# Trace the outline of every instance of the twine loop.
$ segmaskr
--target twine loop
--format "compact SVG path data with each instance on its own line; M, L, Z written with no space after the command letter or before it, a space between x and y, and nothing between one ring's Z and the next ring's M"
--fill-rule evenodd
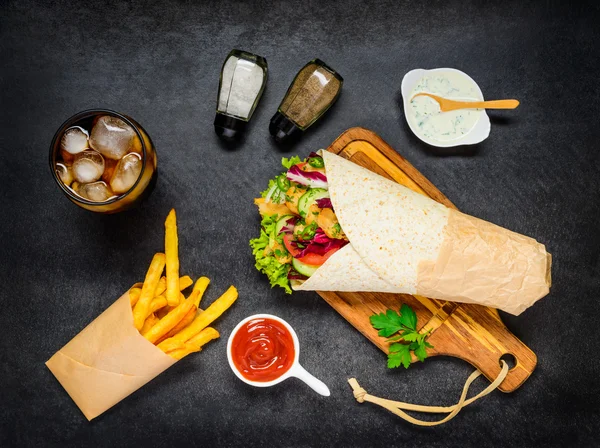
M503 360L501 360L502 366L501 370L496 379L486 388L478 394L471 398L467 399L467 394L470 386L482 373L478 370L472 373L465 383L459 401L455 405L443 407L439 406L426 406L388 400L373 396L367 393L365 389L360 386L355 378L350 378L348 381L353 390L354 397L360 403L367 401L375 404L384 408L405 420L416 425L423 426L434 426L442 424L454 418L463 408L477 400L487 395L497 388L505 379L509 370L508 364ZM405 410L427 413L449 413L446 417L438 421L426 421L417 419L406 413Z

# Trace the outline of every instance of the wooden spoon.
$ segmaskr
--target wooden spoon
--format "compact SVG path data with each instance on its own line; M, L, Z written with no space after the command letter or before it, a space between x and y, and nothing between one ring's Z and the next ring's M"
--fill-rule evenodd
M414 95L411 100L418 96L426 96L431 98L438 102L440 106L440 111L445 112L461 109L515 109L519 104L519 100L509 99L503 100L481 101L457 101L444 98L431 94L422 92Z

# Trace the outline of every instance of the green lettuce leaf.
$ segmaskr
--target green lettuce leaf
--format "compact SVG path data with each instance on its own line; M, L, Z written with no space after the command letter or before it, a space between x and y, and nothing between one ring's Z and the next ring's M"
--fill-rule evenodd
M278 219L278 215L264 216L261 222L261 232L259 237L249 241L256 261L255 267L261 272L267 275L270 281L271 287L278 286L282 287L288 294L292 293L289 281L287 277L290 267L289 265L278 262L274 256L264 254L265 249L269 244L270 235L274 234L274 228Z
M290 158L282 158L282 166L287 169L290 169L291 167L292 166L302 162L302 161L299 156L294 156Z
M269 237L274 234L274 228L278 218L277 215L263 217L261 224L261 232L259 237L251 240L250 243L256 262L255 266L261 272L267 275L270 281L272 287L279 286L283 288L289 294L293 293L287 276L291 265L279 263L276 258L271 255L269 256L264 255L265 248L269 245ZM297 155L289 158L282 158L282 166L287 170L292 166L303 161ZM263 198L267 196L269 191L276 183L276 178L269 180L268 187L260 193ZM285 191L278 193L285 194Z

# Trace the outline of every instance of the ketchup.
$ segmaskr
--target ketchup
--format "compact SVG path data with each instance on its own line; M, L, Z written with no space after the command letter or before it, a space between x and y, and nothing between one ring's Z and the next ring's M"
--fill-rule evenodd
M251 381L268 382L276 379L289 370L295 359L295 351L293 338L285 326L278 321L267 318L256 318L248 322L237 331L232 341L231 352L234 365L245 378Z

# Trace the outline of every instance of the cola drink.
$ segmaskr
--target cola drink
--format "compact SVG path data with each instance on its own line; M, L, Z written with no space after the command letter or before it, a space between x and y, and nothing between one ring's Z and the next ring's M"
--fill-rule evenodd
M56 133L51 145L50 162L55 181L70 200L83 208L102 213L113 213L125 210L137 204L151 192L156 181L157 171L157 161L155 149L150 138L146 132L135 120L113 111L105 110L92 110L79 113L67 120Z

